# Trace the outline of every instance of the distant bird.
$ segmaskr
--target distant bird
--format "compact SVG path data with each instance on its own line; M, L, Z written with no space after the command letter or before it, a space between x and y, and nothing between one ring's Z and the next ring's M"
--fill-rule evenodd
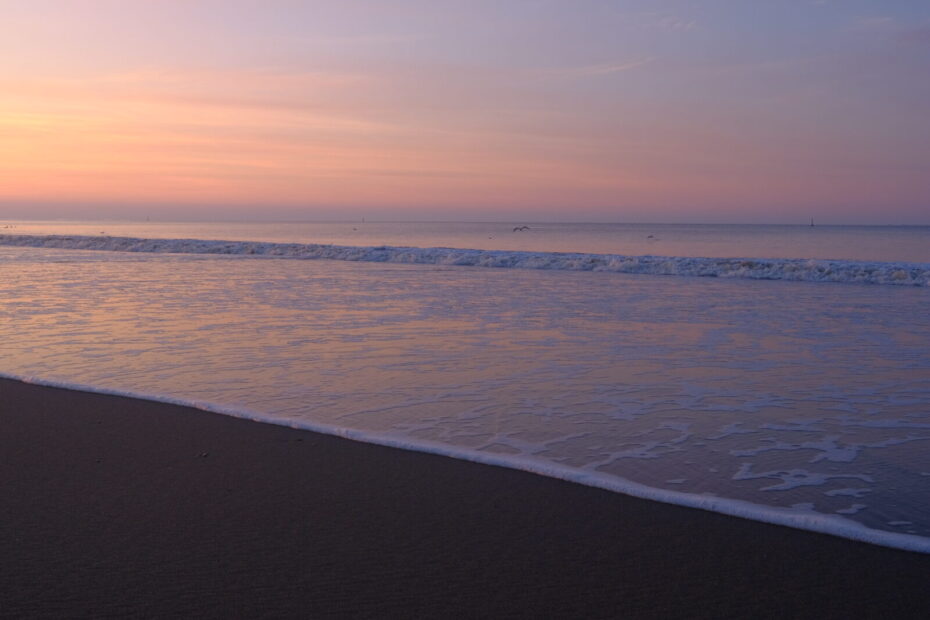
M513 228L513 232L523 231L526 230L530 230L529 226L523 225L525 226L518 226Z
M651 234L646 237L649 239L653 239L654 237L654 235L651 235Z

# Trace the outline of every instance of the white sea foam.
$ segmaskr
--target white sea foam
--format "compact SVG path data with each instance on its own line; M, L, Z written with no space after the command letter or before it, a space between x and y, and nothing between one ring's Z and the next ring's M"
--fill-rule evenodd
M833 497L834 496L848 496L856 498L862 498L873 489L866 487L864 488L848 488L836 489L825 492L825 495Z
M897 532L873 529L840 516L815 512L810 504L799 504L791 508L765 506L741 500L725 498L706 493L700 494L651 487L612 475L607 475L515 456L494 454L426 441L411 441L406 438L313 422L274 418L249 409L218 406L212 403L123 390L117 390L0 372L0 377L43 386L141 399L189 407L225 415L341 437L360 442L445 456L490 465L519 470L650 500L711 511L752 520L843 537L852 540L923 553L930 553L930 538ZM892 521L888 525L897 526L911 523L906 521ZM854 505L855 512L862 509L862 505ZM838 513L855 513L848 509Z
M357 247L336 245L183 239L151 239L107 236L21 235L0 234L0 245L86 250L162 253L243 255L299 259L322 259L354 261L576 271L596 271L651 275L665 275L893 285L930 286L930 264L793 259L678 257L463 249L378 246Z
M737 481L763 479L774 479L781 480L781 483L760 488L764 491L778 491L789 490L804 486L821 486L828 480L852 478L868 482L874 482L869 476L858 474L825 474L798 468L789 470L777 470L758 473L753 473L751 463L743 463L738 472L731 478Z
M835 512L838 514L847 514L852 515L857 513L862 510L867 508L868 505L855 503L844 509L840 509Z

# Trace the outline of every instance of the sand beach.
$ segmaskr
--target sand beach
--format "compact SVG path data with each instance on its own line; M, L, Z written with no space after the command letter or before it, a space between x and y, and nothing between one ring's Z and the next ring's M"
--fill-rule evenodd
M0 617L564 617L703 618L748 617L814 618L925 617L930 609L930 556L632 498L518 471L373 445L158 403L0 380L0 447L3 496L0 502Z

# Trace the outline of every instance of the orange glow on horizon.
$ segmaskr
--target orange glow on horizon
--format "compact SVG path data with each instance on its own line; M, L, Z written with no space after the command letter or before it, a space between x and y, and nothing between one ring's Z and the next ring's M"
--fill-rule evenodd
M732 29L721 15L675 19L619 5L601 24L554 5L529 22L519 11L412 1L406 12L373 5L268 2L280 11L232 1L134 3L82 0L49 12L15 0L0 26L0 37L17 61L0 68L0 209L21 204L73 204L148 205L257 208L307 209L339 206L379 211L448 209L460 213L564 214L569 221L579 213L621 221L628 217L700 221L704 218L771 219L772 213L805 219L812 212L884 219L890 209L911 220L925 219L930 200L924 176L930 157L922 94L912 76L925 74L922 57L878 45L917 45L897 36L905 19L857 22L842 6L811 7L832 27L825 35L846 55L823 56L814 37L803 50L760 50L750 28ZM790 30L794 18L773 5L773 26ZM868 43L874 57L862 58L857 50Z

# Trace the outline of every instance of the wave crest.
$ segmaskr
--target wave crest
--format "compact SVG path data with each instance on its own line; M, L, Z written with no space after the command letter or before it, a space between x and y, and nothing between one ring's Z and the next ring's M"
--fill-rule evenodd
M486 267L503 268L614 272L631 274L734 278L887 285L930 286L930 264L846 261L839 260L634 256L599 254L379 246L341 246L337 245L183 239L153 239L100 236L28 235L0 235L0 245L62 249L156 253L217 254L287 258Z

